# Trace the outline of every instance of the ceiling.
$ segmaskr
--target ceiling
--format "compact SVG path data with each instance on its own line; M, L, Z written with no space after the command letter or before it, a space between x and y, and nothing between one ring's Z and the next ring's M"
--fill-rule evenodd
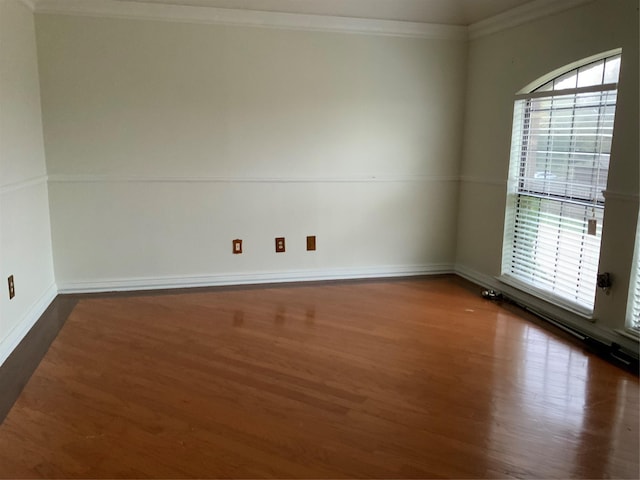
M203 6L232 9L240 9L318 15L404 21L466 26L491 17L508 10L530 2L533 0L123 0L121 1L196 6Z

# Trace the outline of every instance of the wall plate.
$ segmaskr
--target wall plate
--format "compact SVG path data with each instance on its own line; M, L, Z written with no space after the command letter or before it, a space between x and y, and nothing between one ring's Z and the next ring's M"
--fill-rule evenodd
M316 249L316 237L315 235L313 236L307 236L306 239L306 250L309 251L315 251Z

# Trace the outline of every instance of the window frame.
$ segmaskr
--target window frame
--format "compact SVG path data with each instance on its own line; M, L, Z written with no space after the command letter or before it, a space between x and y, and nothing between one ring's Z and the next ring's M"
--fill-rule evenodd
M555 97L573 96L575 102L579 94L597 93L602 95L606 92L613 92L617 95L618 82L603 83L606 77L606 61L612 57L621 56L622 49L615 49L577 61L555 70L531 83L515 95L514 104L514 115L512 121L512 136L504 230L500 281L510 286L585 318L592 319L595 306L595 293L593 303L589 307L552 292L558 287L555 281L547 282L552 285L550 289L539 288L532 279L530 283L514 276L516 256L519 252L516 243L516 215L523 213L526 217L527 212L520 209L519 203L523 197L532 198L538 197L557 203L561 206L572 201L571 197L559 195L553 196L548 192L523 192L523 175L520 170L526 165L526 144L528 140L529 128L526 124L526 115L532 111L531 106L524 106L518 103L548 98L552 101ZM603 61L603 72L600 84L554 90L554 80L575 71L577 86L579 72L587 66ZM593 202L595 208L601 208L604 216L604 198ZM596 260L596 269L599 262L602 231L598 237L598 256ZM589 200L581 199L577 202L584 206ZM518 107L525 115L520 119L518 115ZM569 155L576 152L573 148L568 151ZM599 112L598 121L602 118L603 113ZM597 187L598 183L592 183L593 188ZM559 269L557 260L554 266ZM559 214L560 219L567 218ZM546 88L551 83L551 89ZM558 226L558 232L563 227ZM569 182L568 177L564 184Z

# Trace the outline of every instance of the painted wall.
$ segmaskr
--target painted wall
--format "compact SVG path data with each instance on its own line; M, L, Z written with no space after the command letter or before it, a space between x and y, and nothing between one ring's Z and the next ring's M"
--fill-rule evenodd
M0 0L0 281L0 365L56 294L53 267L45 163L33 13L18 0ZM7 278L10 274L15 276L16 297L8 299Z
M470 41L463 159L458 218L457 263L459 271L470 278L502 288L493 278L501 273L501 255L514 95L531 82L551 71L583 58L619 47L623 49L618 101L608 187L611 193L606 201L600 270L612 272L615 284L609 296L597 293L594 324L577 317L572 317L547 306L548 311L596 335L623 341L612 333L614 328L623 328L638 206L639 159L638 142L638 56L638 0L599 0L581 7Z
M36 16L56 277L62 291L298 279L389 275L449 270L454 266L459 164L461 150L467 46L465 41L409 38L40 14ZM287 253L274 253L275 236L286 236ZM305 236L317 235L317 252L305 252ZM231 255L231 240L244 239L244 254Z

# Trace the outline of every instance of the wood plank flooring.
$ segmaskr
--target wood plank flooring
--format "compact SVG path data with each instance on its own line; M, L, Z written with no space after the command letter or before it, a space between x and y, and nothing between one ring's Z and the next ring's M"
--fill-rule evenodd
M0 428L0 478L364 478L639 478L639 378L586 352L572 342L513 311L481 299L476 288L454 276L395 280L237 288L164 294L108 295L81 298Z

